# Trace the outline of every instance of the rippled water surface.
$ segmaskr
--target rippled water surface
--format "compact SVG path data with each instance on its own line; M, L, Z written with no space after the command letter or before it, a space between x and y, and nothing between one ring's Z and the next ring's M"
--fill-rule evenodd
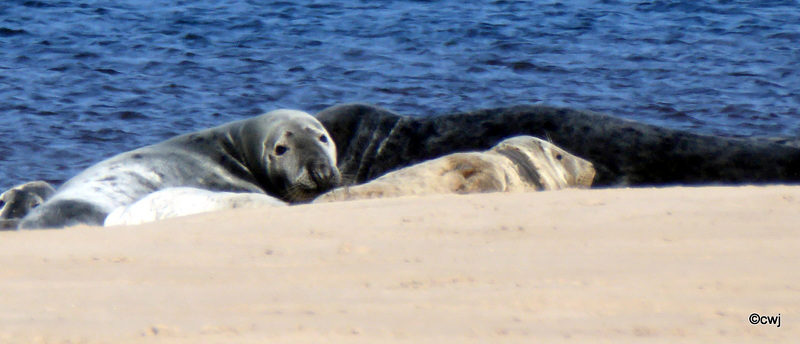
M183 133L283 107L314 111L342 102L371 102L405 114L423 116L526 103L540 103L594 110L661 125L707 133L743 136L762 135L795 136L800 126L800 7L799 1L448 1L132 1L33 1L7 0L0 2L0 130L4 143L0 148L0 185L4 188L25 180L42 179L58 183L103 158Z

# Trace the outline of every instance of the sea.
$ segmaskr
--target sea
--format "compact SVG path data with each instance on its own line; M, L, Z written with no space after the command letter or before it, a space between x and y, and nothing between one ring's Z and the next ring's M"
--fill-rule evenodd
M672 128L724 136L797 136L800 128L800 3L796 0L555 1L369 0L300 1L211 0L2 0L0 12L0 190L29 180L45 180L57 185L103 158L175 136L280 108L298 109L313 113L335 104L354 102L372 103L410 116L428 116L523 104L543 104L589 110Z

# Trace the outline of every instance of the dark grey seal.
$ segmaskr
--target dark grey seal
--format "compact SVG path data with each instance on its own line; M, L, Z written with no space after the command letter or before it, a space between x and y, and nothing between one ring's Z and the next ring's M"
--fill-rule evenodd
M346 104L327 108L316 115L338 145L339 170L351 184L360 184L397 169L456 152L487 150L509 136L528 135L547 138L554 144L591 162L597 171L593 186L643 186L694 185L714 183L768 183L800 181L800 148L779 142L795 142L788 139L759 140L720 137L664 128L592 112L547 106L529 105L480 110L466 113L423 117L403 116L379 107L362 104Z

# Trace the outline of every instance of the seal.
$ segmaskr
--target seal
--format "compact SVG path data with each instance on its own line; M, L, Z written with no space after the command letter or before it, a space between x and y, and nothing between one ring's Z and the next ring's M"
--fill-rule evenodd
M183 216L229 209L242 208L287 206L287 203L268 195L253 193L218 192L188 187L176 187L157 191L128 206L119 207L108 215L104 222L104 226L129 225L135 225L168 218Z
M336 146L324 127L312 116L304 112L286 109L273 111L263 115L176 137L163 142L117 155L88 168L63 184L49 200L34 209L21 220L20 229L57 228L81 224L102 225L107 215L117 208L129 205L153 192L172 187L191 187L214 191L241 192L266 194L290 203L307 202L336 186L341 179L336 164Z
M380 107L366 104L342 104L323 109L315 115L332 136L338 147L339 170L348 182L360 184L401 168L456 152L487 150L505 138L522 135L546 137L558 146L592 162L597 172L592 185L598 187L687 185L800 182L800 148L791 144L797 139L755 140L709 135L661 127L589 111L541 105L524 105L478 110L464 113L418 116L405 116Z
M571 154L547 141L531 136L519 136L504 140L488 151L456 153L407 167L387 174L365 184L338 188L322 195L316 199L314 203L361 199L449 193L463 194L487 192L515 192L556 190L573 187L580 188L590 187L596 171L590 162Z
M12 187L12 188L0 194L0 230L16 229L20 220L29 213L31 209L43 203L55 193L55 189L48 183L44 181L34 181Z

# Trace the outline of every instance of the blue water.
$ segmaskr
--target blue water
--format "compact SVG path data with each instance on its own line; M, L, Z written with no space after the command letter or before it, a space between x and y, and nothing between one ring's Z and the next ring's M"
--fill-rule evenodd
M299 1L186 1L170 0L64 1L4 0L0 4L0 131L4 143L0 148L0 186L4 188L25 180L44 179L57 184L105 157L183 133L283 107L314 112L339 102L372 102L405 114L423 116L526 103L540 103L594 110L656 124L706 133L740 136L767 135L795 136L800 128L800 3L796 1L509 1Z

